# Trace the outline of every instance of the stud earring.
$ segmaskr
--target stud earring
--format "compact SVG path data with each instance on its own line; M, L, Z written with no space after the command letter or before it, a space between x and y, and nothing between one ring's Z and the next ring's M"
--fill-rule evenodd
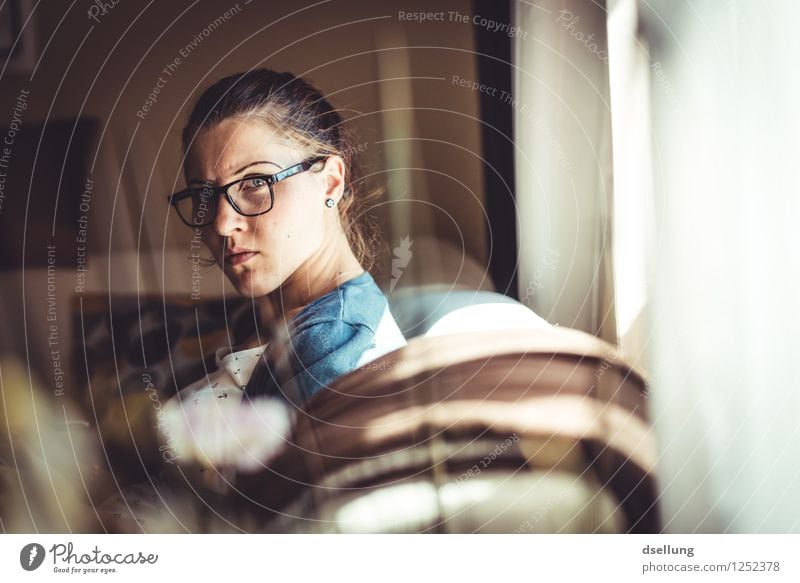
M328 208L332 208L334 206L335 202L333 198L326 198L325 203L325 204Z

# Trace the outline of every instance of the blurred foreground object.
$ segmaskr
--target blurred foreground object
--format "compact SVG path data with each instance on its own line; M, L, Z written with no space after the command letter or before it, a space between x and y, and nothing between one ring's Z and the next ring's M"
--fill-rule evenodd
M150 358L137 369L135 359L124 361L131 388L127 393L144 399L142 423L131 427L135 445L114 466L136 466L146 454L158 459L144 478L127 484L101 507L104 523L116 532L653 532L661 530L655 491L655 446L644 409L648 394L642 374L621 360L612 346L581 332L551 326L521 304L492 293L466 290L438 291L415 297L399 289L391 306L410 337L408 346L371 362L341 378L299 410L291 430L275 409L258 415L269 424L234 409L223 415L216 401L208 403L218 422L208 427L200 410L197 417L179 414L184 430L175 450L153 443L160 405L151 405L149 383L161 389L158 398L170 399L157 377L168 376L152 364L169 360ZM114 403L115 387L95 376L92 383L96 404L103 390ZM178 347L197 340L197 332L187 325L177 339L168 336ZM128 433L128 425L107 424L101 434ZM251 473L229 471L241 462L240 455L258 471ZM125 354L136 354L138 339ZM283 450L270 460L275 445ZM151 383L142 382L145 369ZM139 328L132 316L130 329Z
M0 366L0 388L2 395L0 402L0 525L5 533L54 533L102 531L93 508L92 493L105 478L100 469L96 443L87 423L78 417L66 397L48 394L40 389L21 365L14 360L4 360Z
M185 408L179 401L172 402L166 412L165 430L162 436L170 444L177 462L197 463L208 468L228 469L248 473L261 469L281 451L292 424L292 412L285 402L272 398L262 398L241 402L233 397L229 399L219 399L212 394L200 396L201 402Z
M643 405L647 394L642 375L617 359L612 346L579 331L555 328L548 330L502 330L411 339L410 344L347 375L312 400L298 418L292 443L268 470L238 482L249 501L239 509L247 515L261 507L277 513L265 530L278 532L654 532L660 529L654 479L656 450Z

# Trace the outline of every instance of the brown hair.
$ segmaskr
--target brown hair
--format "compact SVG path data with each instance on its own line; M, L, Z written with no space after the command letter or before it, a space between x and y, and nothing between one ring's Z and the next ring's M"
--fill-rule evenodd
M343 196L338 208L343 227L351 248L363 267L368 270L373 266L378 232L374 225L374 219L365 212L372 199L381 193L381 189L369 189L363 181L357 154L359 148L352 133L344 127L342 117L317 88L307 81L290 73L261 68L223 78L206 89L197 101L182 132L184 156L198 133L227 119L235 117L253 117L262 121L272 128L279 128L280 132L309 153L309 157L337 155L343 159L345 166L345 184Z

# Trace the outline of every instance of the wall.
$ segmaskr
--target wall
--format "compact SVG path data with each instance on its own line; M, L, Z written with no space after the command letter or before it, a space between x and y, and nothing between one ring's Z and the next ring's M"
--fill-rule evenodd
M0 120L10 120L20 90L30 92L22 126L57 118L94 117L102 122L98 148L88 153L92 186L88 216L88 260L82 294L97 291L189 294L192 288L188 230L168 211L165 196L183 186L178 136L194 98L205 86L225 75L261 65L310 77L348 116L364 147L364 169L389 186L386 199L374 209L385 241L379 282L388 284L393 250L404 236L412 242L411 257L402 284L444 281L459 275L434 247L415 255L412 241L433 235L454 245L456 254L484 265L487 251L477 94L450 82L453 75L476 79L471 22L408 22L399 13L430 10L425 2L378 3L361 0L313 3L179 1L156 3L122 1L101 11L94 3L59 0L38 6L32 17L37 43L35 70L24 72L4 71L0 93ZM5 346L14 346L13 337L22 332L32 339L25 358L41 358L45 325L40 320L48 275L44 268L0 272L7 326ZM78 243L58 247L57 299L61 338L73 335L68 315L78 276ZM229 290L213 267L202 278L202 293L211 298ZM454 0L437 4L437 10L471 15L470 2ZM48 233L28 233L25 244L30 248L49 244ZM157 101L145 111L146 99L158 84ZM28 212L54 212L31 203ZM26 220L1 214L0 220Z

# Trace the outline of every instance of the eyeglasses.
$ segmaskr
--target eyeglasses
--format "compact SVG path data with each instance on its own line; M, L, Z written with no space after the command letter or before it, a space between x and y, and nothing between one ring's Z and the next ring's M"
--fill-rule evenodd
M241 215L251 217L267 213L272 209L274 202L273 186L290 177L310 169L314 164L325 159L325 156L309 159L273 174L260 174L247 176L218 187L206 185L199 187L182 190L167 197L169 204L174 207L182 221L189 227L204 227L213 223L217 214L219 195L224 193L227 201L234 210Z

